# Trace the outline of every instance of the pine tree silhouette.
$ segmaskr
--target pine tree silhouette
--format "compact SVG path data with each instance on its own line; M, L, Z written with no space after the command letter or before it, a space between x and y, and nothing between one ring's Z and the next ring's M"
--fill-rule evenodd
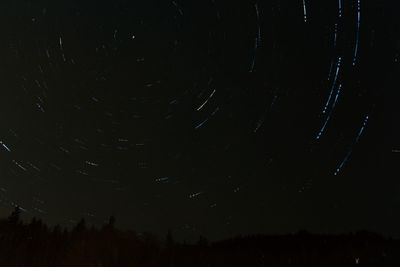
M86 223L85 219L82 218L77 224L73 230L73 231L78 233L83 232L86 230Z
M8 218L8 220L11 224L15 225L19 223L20 219L21 209L19 206L15 206L14 210L10 215Z
M114 229L115 225L115 222L116 220L114 216L110 216L109 221L109 223L108 224L111 229Z

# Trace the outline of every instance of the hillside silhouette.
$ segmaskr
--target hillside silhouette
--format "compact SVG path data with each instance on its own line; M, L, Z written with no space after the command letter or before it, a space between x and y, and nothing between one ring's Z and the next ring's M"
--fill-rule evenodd
M109 222L99 229L92 226L90 228L83 219L78 222L73 229L69 230L58 225L51 228L40 220L33 218L28 224L20 220L20 210L17 206L10 216L0 221L0 266L5 267L40 267L52 266L63 267L117 267L122 266L159 267L196 267L293 266L322 266L326 267L335 266L372 266L376 267L391 266L400 266L400 241L386 238L366 231L348 234L336 235L317 235L302 231L292 235L271 236L263 235L241 236L216 242L210 242L204 237L199 237L198 241L194 243L178 242L174 241L173 235L170 231L161 239L149 233L137 233L133 231L122 231L115 228L115 217L110 217Z

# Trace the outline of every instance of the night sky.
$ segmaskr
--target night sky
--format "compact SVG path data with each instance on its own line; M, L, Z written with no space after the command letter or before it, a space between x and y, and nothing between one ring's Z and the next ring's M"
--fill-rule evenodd
M400 163L399 97L400 24L393 2L365 0L276 0L254 1L223 0L181 1L146 0L54 1L2 0L0 6L0 214L4 218L17 205L22 206L24 218L38 217L49 223L72 227L82 217L90 224L102 225L111 214L117 217L117 227L164 235L170 228L177 237L191 239L202 234L212 239L251 233L282 234L304 229L313 232L336 233L365 229L391 236L400 236L400 178L396 164Z

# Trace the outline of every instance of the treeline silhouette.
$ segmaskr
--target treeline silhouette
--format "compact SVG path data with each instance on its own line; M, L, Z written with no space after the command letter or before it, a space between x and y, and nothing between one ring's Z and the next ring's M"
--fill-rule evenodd
M362 232L340 235L320 235L310 234L305 231L290 235L280 236L253 235L233 238L217 242L209 242L205 237L200 237L198 241L192 244L184 242L175 242L171 233L167 233L166 238L162 240L151 234L139 234L132 231L122 231L115 228L115 218L111 216L108 223L99 229L87 226L84 220L79 221L73 229L69 230L57 226L50 228L40 220L33 218L30 223L23 223L20 218L20 210L17 206L9 217L0 221L0 266L43 267L49 266L64 267L117 267L121 266L160 267L217 267L288 266L316 266L320 267L341 266L372 266L376 267L391 266L400 266L400 240L389 239L367 232Z

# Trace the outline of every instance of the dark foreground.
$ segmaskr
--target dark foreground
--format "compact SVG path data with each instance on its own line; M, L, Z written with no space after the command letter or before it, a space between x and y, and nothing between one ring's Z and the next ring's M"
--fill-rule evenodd
M387 239L371 233L365 232L334 236L309 234L305 232L283 236L270 236L258 235L235 238L218 242L209 243L206 239L202 238L195 244L175 243L170 233L166 239L161 241L151 234L139 234L132 232L121 231L114 228L114 219L110 217L110 222L100 229L88 228L83 220L77 224L75 228L69 231L57 226L51 229L40 221L33 219L28 225L20 222L17 210L7 219L0 221L0 267L12 266L31 267L37 266L84 267L152 266L179 267L213 267L238 266L242 267L263 266L316 266L321 267L338 266L372 266L376 267L393 266L400 266L400 241Z

